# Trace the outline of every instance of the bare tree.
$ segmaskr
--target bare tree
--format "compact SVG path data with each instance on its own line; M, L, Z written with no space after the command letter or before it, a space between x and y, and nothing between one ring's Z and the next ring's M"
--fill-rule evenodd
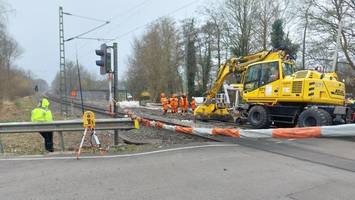
M227 32L232 48L233 54L240 56L248 55L252 49L253 36L255 36L254 32L257 25L257 20L256 22L258 6L257 5L257 1L253 0L225 0L225 17L228 21L228 27Z
M310 19L312 24L311 29L314 35L318 35L318 37L313 39L314 44L319 44L312 46L317 49L327 50L326 56L336 51L336 42L338 26L342 23L343 28L341 34L341 46L342 52L341 56L347 61L352 69L355 70L354 58L355 54L355 35L354 31L355 23L355 11L352 6L354 1L336 0L332 0L324 2L313 1L311 2L314 6L310 15ZM320 59L330 58L328 57L322 57Z
M226 48L228 49L230 45L228 41L228 38L226 32L228 26L227 25L227 21L223 13L224 8L220 5L217 6L213 5L210 5L206 6L202 13L204 15L208 17L207 22L211 24L213 24L213 30L214 28L213 34L216 52L217 64L217 66L220 66L222 61L222 54L228 54L228 52L223 52Z
M215 38L214 39L215 31L215 25L213 22L207 21L206 24L202 25L202 26L199 31L198 40L198 62L201 69L201 74L199 78L198 77L200 87L199 88L200 90L199 95L207 91L208 84L210 80L210 74L213 64L212 60L213 52L216 48L217 49L217 55L220 56L218 52L220 52L218 46L219 41L215 42ZM217 36L216 40L218 40ZM217 43L217 45L214 44ZM220 62L220 60L217 61Z
M11 85L14 78L15 80L18 76L13 76L13 72L17 72L20 73L19 76L22 76L22 72L14 68L14 61L22 54L22 50L19 46L16 40L11 37L7 31L6 21L7 17L7 12L2 12L10 7L4 3L5 2L0 1L0 82L3 84L0 84L0 102L4 99L8 99L12 98L11 94L10 85L12 89L19 85Z
M85 67L80 64L79 65L80 73L82 85L82 90L102 89L102 81L105 86L106 84L105 90L107 87L107 81L103 81L99 80L97 76L94 74L85 69ZM72 61L67 61L66 64L66 70L67 74L65 82L66 80L67 91L69 92L73 90L77 90L79 89L79 85L78 72L77 65ZM58 71L52 83L51 87L52 89L55 93L59 93L60 89L60 75Z
M175 22L168 18L161 18L156 22L151 24L146 31L146 32L140 39L136 39L133 44L133 52L128 61L127 84L130 91L136 98L144 91L148 91L154 100L158 100L160 92L165 92L169 94L182 91L181 77L179 73L179 68L181 65L182 60L181 49L179 41L179 32L176 27Z
M255 26L256 31L255 32L258 39L257 41L260 41L262 49L263 50L267 50L269 45L268 46L270 35L271 27L273 23L277 18L279 11L279 2L277 1L265 0L260 0L256 6L260 8L257 11L257 19L258 25ZM260 44L257 45L260 46Z
M306 56L306 43L307 33L309 22L309 13L312 3L311 5L311 1L308 1L304 2L304 8L306 9L301 9L305 11L300 14L301 15L301 19L304 21L303 26L303 30L302 47L302 69L305 69Z

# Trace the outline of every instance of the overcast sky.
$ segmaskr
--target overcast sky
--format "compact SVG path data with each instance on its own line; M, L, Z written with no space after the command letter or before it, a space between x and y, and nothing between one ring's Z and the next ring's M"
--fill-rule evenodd
M149 23L162 16L168 15L174 18L178 21L185 18L198 15L196 11L202 4L211 1L205 0L101 0L96 1L92 0L4 0L16 11L9 14L8 28L10 32L24 50L23 56L17 61L17 65L25 69L30 69L37 78L45 79L50 84L59 68L59 55L58 16L58 10L60 5L64 7L64 12L101 19L108 19L113 18L111 23L103 28L84 37L114 38L130 31L130 33L118 38L116 41L119 45L119 74L122 77L126 68L127 58L131 51L131 45L133 38L141 35L144 30L144 25ZM102 42L89 40L74 40L66 43L66 56L67 60L75 60L75 52L78 48L79 62L89 70L99 74L99 68L95 64L96 56L94 50L99 48ZM65 15L64 19L65 39L88 30L100 24L100 22L95 22L81 19Z

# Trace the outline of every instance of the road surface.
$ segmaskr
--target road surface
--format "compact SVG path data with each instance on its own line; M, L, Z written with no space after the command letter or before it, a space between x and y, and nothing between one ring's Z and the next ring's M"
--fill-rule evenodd
M237 145L211 143L210 146L186 147L164 151L124 156L94 157L77 161L68 157L20 158L13 160L0 159L0 199L108 199L149 199L153 200L162 199L166 200L197 199L209 200L222 199L271 199L310 199L314 200L339 199L354 199L355 195L355 157L354 150L346 150L354 147L355 143L351 141L320 139L310 140L292 141L268 140L264 142L275 147L290 145L288 150L282 149L284 156L277 152L272 152L251 147L261 141L240 141ZM320 154L308 154L300 151L294 155L293 149L308 149ZM339 163L333 163L332 155L336 159L340 159ZM312 160L308 160L308 156L314 156ZM306 159L301 159L302 153Z

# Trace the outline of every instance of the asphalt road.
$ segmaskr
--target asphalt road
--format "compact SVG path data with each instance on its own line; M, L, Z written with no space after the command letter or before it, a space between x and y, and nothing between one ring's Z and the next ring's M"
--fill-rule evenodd
M63 157L29 158L14 160L0 160L0 199L105 199L162 199L166 200L197 199L209 200L222 199L258 199L263 200L270 199L303 199L321 200L334 199L355 199L355 170L354 142L330 139L316 139L314 140L288 141L287 140L239 141L237 145L230 146L210 146L171 150L160 152L127 156L114 156L106 158L96 157L89 159L75 160ZM261 148L273 146L276 152L267 149L253 148L258 142ZM308 149L313 154L308 154ZM335 163L333 159L339 159Z

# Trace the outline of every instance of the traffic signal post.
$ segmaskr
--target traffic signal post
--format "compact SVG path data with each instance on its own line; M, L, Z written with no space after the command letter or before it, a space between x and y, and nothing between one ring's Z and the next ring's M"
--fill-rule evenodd
M117 89L118 79L118 47L117 43L113 43L113 45L112 46L108 46L105 44L100 45L100 49L95 51L96 55L100 56L100 60L97 60L96 63L100 68L100 74L103 75L113 73L113 92L114 104L113 102L114 108L114 116L116 119L118 110L118 106L116 103L118 99L118 93ZM114 130L114 145L118 145L119 139L118 134L118 130ZM113 70L112 72L111 61L111 52L107 51L110 49L114 50L113 51ZM109 100L112 101L112 99Z
M96 65L100 66L100 74L103 75L107 74L112 72L111 65L111 53L109 52L108 51L110 47L105 44L102 44L99 50L95 50L96 55L100 56L100 60L98 60L96 61Z

